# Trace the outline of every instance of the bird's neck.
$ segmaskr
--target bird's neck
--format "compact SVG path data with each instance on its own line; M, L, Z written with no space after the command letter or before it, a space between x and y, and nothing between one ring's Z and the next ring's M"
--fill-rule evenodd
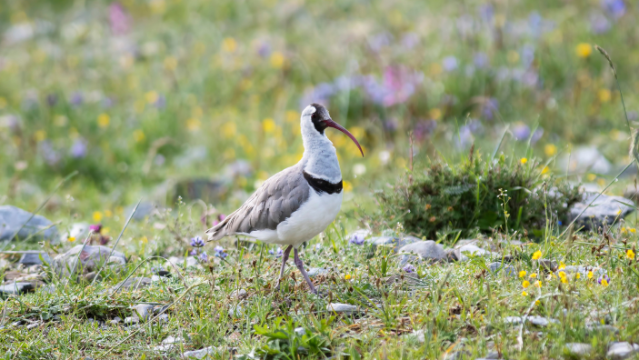
M325 135L304 138L304 144L305 150L301 162L302 170L316 178L326 180L332 183L339 183L342 179L341 172L335 148Z

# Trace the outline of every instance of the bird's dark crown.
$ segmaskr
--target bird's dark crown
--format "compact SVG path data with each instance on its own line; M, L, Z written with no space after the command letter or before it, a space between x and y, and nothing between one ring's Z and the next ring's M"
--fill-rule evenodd
M330 119L328 112L324 106L320 104L314 103L310 105L317 110L312 114L311 119L315 128L320 134L324 134L324 130L325 130L327 126L323 121Z

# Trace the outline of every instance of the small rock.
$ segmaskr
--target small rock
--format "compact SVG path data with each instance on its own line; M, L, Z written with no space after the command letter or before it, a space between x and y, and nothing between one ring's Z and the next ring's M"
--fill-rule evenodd
M447 257L446 253L441 245L431 240L426 240L413 243L406 245L399 249L399 253L413 253L420 256L422 259L434 261L438 261L445 260Z
M555 324L560 322L559 321L555 319L547 318L535 315L531 316L527 316L527 321L528 321L534 325L542 327L546 327L551 323Z
M159 282L161 279L162 278L157 275L152 275L151 280L153 282Z
M498 352L496 351L491 351L483 358L486 359L500 359L500 356Z
M140 320L137 316L133 316L129 317L126 317L124 320L124 324L127 325L132 325L137 324L141 321Z
M310 268L307 273L310 278L312 278L316 277L320 275L328 275L329 273L329 271L327 269L323 268Z
M81 245L77 245L66 252L55 257L52 262L54 268L60 276L63 274L68 275L69 270L76 273L89 273L98 270L100 264L106 261L111 266L120 267L126 264L126 258L123 253L116 251L111 252L111 248L105 246ZM80 262L76 268L78 258Z
M39 215L34 215L24 210L13 206L6 205L0 207L0 241L6 241L14 238L14 240L24 240L32 236L36 239L43 239L51 241L57 240L57 229L51 221Z
M521 324L522 320L522 318L518 316L509 316L505 318L504 319L504 323L511 325L516 325Z
M192 257L188 257L186 260L187 268L192 267L201 267L200 263L199 262L196 258Z
M385 246L392 247L394 252L398 252L401 248L407 245L422 241L421 239L412 236L406 235L400 236L402 237L388 236L374 237L367 240L367 243L371 244L373 248L373 252L377 246Z
M229 310L229 315L232 317L239 317L242 315L243 311L242 307L238 304L235 306L231 305L230 309Z
M162 341L162 344L171 344L184 342L184 339L181 337L174 337L169 335L167 338Z
M247 291L245 289L241 289L239 290L235 290L230 294L231 299L240 299L240 300L244 299L249 296L248 295Z
M160 316L159 314L158 320L159 322L163 322L167 323L169 322L169 318L168 314L161 314Z
M503 266L501 262L494 262L489 265L489 267L491 272L496 273L501 270L502 271L507 275L510 276L517 276L517 274L516 270L513 266L509 265L504 265Z
M18 263L27 266L37 265L41 265L44 263L40 260L40 256L42 256L43 260L47 263L51 263L51 259L49 256L46 252L27 252L22 255L22 256Z
M354 313L359 311L359 308L356 306L348 304L336 303L330 303L326 306L328 311L333 311L339 313Z
M154 306L149 304L138 304L136 305L131 307L131 309L135 310L135 311L140 319L146 320L150 317L152 310Z
M631 344L628 342L614 342L609 345L608 353L607 351L607 357L613 360L619 360L626 359L630 357L634 354L639 351L639 345L635 344Z
M144 220L146 218L151 216L156 207L155 203L149 202L140 202L135 212L132 217L133 220L140 221ZM129 216L135 207L136 206L128 206L125 212L126 216Z
M590 344L582 343L567 343L565 346L565 352L569 355L573 357L585 357L591 354L591 353L593 349L591 345Z
M32 283L28 282L13 282L0 286L0 297L5 297L8 295L19 295L28 292L33 291L35 287Z
M203 359L205 356L214 354L216 352L216 348L212 346L203 349L191 351L187 351L183 353L182 357L186 359Z
M29 330L30 330L39 326L42 324L40 321L35 321L37 322L34 322L26 326L26 329Z
M120 318L116 316L116 317L111 320L109 320L108 319L107 324L113 325L117 325L121 320L121 318Z
M152 279L145 277L132 277L117 284L112 290L119 289L126 289L133 290L142 288L151 285Z
M0 258L0 270L2 270L10 267L11 265L12 264L8 261L2 258Z
M454 249L456 257L457 257L458 261L465 261L469 259L467 255L480 256L485 256L492 255L492 253L473 244L467 244L459 246Z
M607 325L598 323L587 323L586 326L586 334L589 335L597 334L601 334L605 336L612 336L617 335L619 334L619 330L615 327L611 325Z
M562 170L562 173L568 172L573 173L591 172L597 174L608 174L613 168L612 164L603 156L595 146L583 146L574 148L572 152L561 157L558 162L559 166Z
M554 272L558 269L558 265L556 261L548 259L539 259L538 261L540 268L545 270L549 272Z
M591 206L587 208L577 221L579 227L583 227L583 230L588 230L595 229L604 224L610 224L624 218L635 209L627 204L633 204L632 200L623 197L617 196L600 195ZM581 202L574 204L570 211L571 221L575 219L590 203L599 194L590 194Z
M294 331L298 336L302 336L306 334L306 330L302 327L297 327L299 328L295 328Z
M470 359L471 354L469 352L465 351L456 351L458 352L454 352L446 354L443 358L443 359L448 360L455 360Z

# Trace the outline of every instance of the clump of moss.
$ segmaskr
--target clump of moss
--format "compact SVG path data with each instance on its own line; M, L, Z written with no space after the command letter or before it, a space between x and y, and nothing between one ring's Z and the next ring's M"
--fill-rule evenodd
M473 159L472 152L470 158L458 164L434 163L425 169L415 170L406 177L399 180L392 190L377 192L381 210L380 222L393 223L400 222L408 232L426 236L432 239L437 239L448 234L464 237L473 235L477 232L491 233L495 231L520 231L527 235L541 235L548 224L554 226L568 223L570 207L581 199L578 187L570 184L564 179L553 176L545 166L541 166L533 160L511 159L502 154L498 159L486 161L477 156Z

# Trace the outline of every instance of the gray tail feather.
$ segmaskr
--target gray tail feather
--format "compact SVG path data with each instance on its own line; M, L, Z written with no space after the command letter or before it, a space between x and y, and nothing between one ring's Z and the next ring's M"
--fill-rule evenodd
M225 236L228 235L226 227L227 227L229 220L232 216L233 214L229 216L228 216L222 221L218 224L211 228L206 231L206 234L208 234L208 241L215 241L219 240Z

